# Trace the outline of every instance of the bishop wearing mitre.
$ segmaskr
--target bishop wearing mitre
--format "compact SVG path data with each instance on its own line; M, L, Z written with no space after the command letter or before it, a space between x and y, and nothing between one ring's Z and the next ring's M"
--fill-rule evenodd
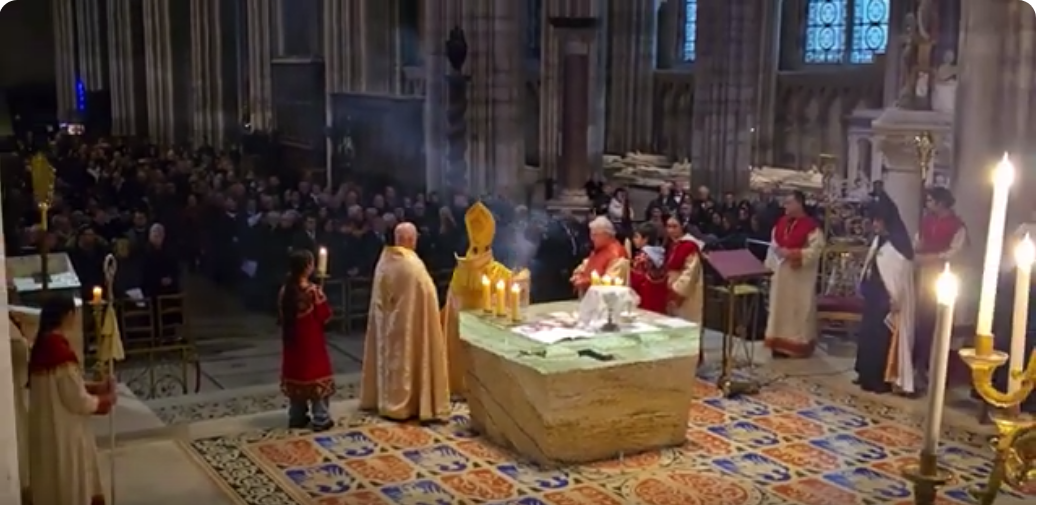
M629 256L625 247L616 237L616 231L612 222L605 217L597 217L589 223L590 236L593 248L591 254L575 269L570 281L578 293L582 294L592 285L592 278L596 276L627 280L630 266Z
M430 421L444 420L450 415L450 394L448 378L448 354L439 315L439 305L436 287L423 262L415 252L418 236L416 228L410 223L401 223L393 230L394 245L384 248L374 272L363 360L360 407L392 420L403 421L407 420Z
M465 224L468 242L468 248L464 256L456 258L457 262L447 294L447 299L442 312L443 332L447 340L450 374L450 387L452 395L464 397L466 391L465 380L467 360L464 356L464 348L460 339L459 320L459 312L480 309L483 302L483 283L488 282L493 284L503 280L509 287L515 282L525 289L529 287L529 272L524 270L516 274L494 259L492 247L496 231L496 224L493 214L483 203L477 202L468 209L465 215Z

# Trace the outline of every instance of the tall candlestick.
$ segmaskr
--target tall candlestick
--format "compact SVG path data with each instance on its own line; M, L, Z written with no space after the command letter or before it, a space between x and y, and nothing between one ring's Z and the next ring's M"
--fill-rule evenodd
M948 363L951 345L951 337L954 320L954 310L959 288L958 278L951 272L949 266L945 264L945 270L938 278L935 286L937 301L937 322L934 331L931 356L930 371L931 376L928 388L928 407L923 442L923 454L936 455L940 438L944 405Z
M977 355L987 355L994 351L992 330L1000 265L1005 231L1009 192L1014 182L1015 170L1006 153L996 168L994 175L994 186L984 261L983 264L981 290L977 321L977 337L975 348Z
M499 280L496 284L495 297L496 295L496 310L495 312L497 316L506 316L506 285L504 280Z
M1030 315L1030 289L1031 277L1035 259L1035 244L1028 234L1015 249L1016 275L1009 365L1012 372L1023 370L1026 350L1028 319ZM1021 386L1021 380L1010 377L1009 392L1017 392Z
M489 277L484 274L481 279L482 299L481 297L483 311L487 313L491 313L493 309L492 306L491 281Z
M511 287L510 314L512 321L518 321L521 319L520 314L520 303L522 290L520 284L514 283Z
M92 297L91 302L98 305L102 300L103 289L100 286L95 286L92 290Z
M320 247L318 251L316 269L317 274L320 278L326 276L328 269L328 250L324 247Z

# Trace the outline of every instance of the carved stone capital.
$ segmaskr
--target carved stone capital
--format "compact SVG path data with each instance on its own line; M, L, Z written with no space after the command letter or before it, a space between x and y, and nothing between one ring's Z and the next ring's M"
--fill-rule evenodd
M883 155L886 169L898 171L922 171L923 158L918 139L921 134L928 133L933 144L930 159L931 169L933 163L947 165L951 164L953 133L951 116L933 111L918 111L893 108L884 111L872 124L873 139Z

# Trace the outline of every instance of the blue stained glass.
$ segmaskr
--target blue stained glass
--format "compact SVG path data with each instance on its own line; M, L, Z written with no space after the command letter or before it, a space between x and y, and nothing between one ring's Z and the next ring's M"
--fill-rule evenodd
M86 90L85 85L81 79L77 77L75 84L76 104L76 108L78 112L84 112L86 109Z
M685 0L685 19L684 42L682 48L682 55L683 61L690 63L695 61L696 57L697 13L698 9L697 0Z
M847 0L809 0L805 27L804 62L811 64L838 64L844 61L846 49L846 29L847 25L846 6Z
M851 63L858 64L872 63L876 54L883 54L886 50L889 28L890 0L855 0L853 17Z

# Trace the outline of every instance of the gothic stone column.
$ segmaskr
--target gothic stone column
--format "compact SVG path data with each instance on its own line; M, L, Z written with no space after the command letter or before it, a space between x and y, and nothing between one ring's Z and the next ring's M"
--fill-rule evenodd
M191 138L198 145L222 146L237 123L237 109L235 89L236 66L235 35L235 10L231 0L190 0L190 35L191 39L190 78L192 84L190 98L191 110Z
M274 9L276 0L248 0L246 9L248 44L248 102L249 122L258 131L269 131L273 126L273 105L271 83L271 63L275 46L278 41L275 35Z
M70 115L76 110L77 102L76 92L77 72L75 28L75 18L72 0L52 0L52 8L54 20L53 27L53 33L55 41L55 69L58 115L59 119L65 121L70 119Z
M591 17L556 17L550 19L551 25L559 40L559 58L561 70L561 91L559 95L561 140L557 180L561 184L562 192L557 202L550 202L548 206L560 208L585 208L589 203L583 187L591 172L588 148L589 142L591 96L591 69L593 62L592 43L598 34L599 19Z
M649 151L652 147L653 72L656 64L657 24L657 0L609 0L607 66L611 71L605 87L608 106L606 110L605 144L607 152L620 153L635 151Z
M147 105L144 96L146 92L142 8L140 0L108 0L106 7L108 23L108 37L109 87L111 94L112 134L119 136L129 136L139 134L147 121Z

